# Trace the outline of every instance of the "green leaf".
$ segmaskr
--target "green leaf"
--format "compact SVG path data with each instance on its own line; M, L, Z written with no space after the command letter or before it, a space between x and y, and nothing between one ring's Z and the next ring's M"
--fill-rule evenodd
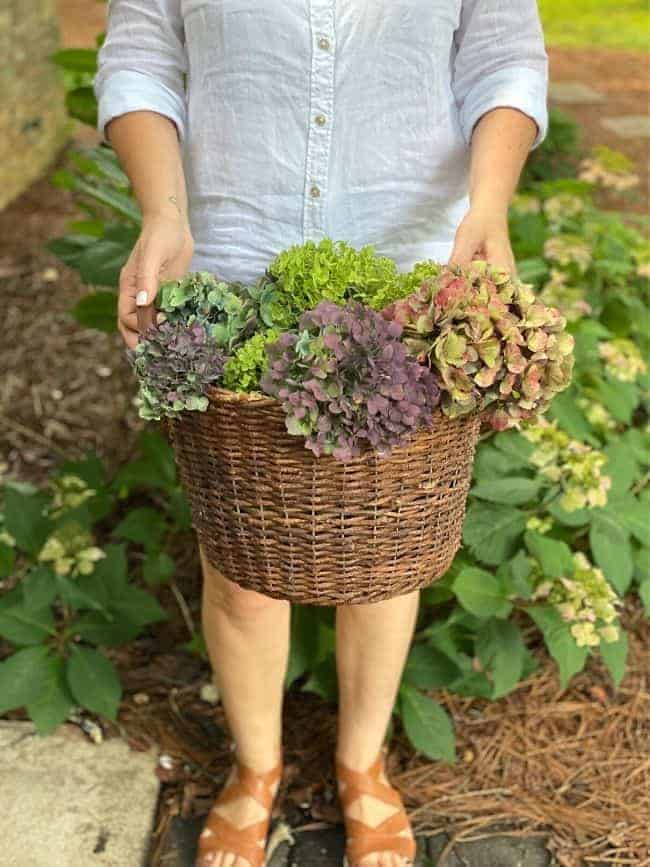
M94 644L112 647L122 645L136 638L141 633L141 625L127 620L117 621L112 621L99 612L86 612L76 617L69 626L72 634Z
M117 293L110 291L98 291L84 296L71 311L73 318L83 327L95 329L107 333L111 333L117 331Z
M25 603L17 605L0 610L0 635L17 645L32 645L42 643L46 638L54 633L53 624L53 615L50 607L39 609L31 609Z
M530 457L535 450L535 445L519 432L514 430L508 430L497 433L490 441L501 451L510 457L512 463L522 467L529 466Z
M487 501L504 504L521 505L529 502L538 496L543 483L541 478L532 479L523 477L506 477L506 478L486 480L478 483L473 487L471 492L474 497Z
M628 490L634 482L639 474L639 468L633 453L625 443L614 442L603 449L607 459L602 471L603 475L611 477L611 486L608 492L608 499L612 500L622 497Z
M411 743L416 750L433 760L442 760L451 763L456 762L455 741L452 722L442 706L413 687L403 683L399 691L402 723L405 731Z
M156 551L154 550L145 557L143 564L143 577L145 581L149 586L167 583L173 577L175 570L175 562L169 555L162 551Z
M97 70L97 51L94 49L83 49L75 48L73 49L63 49L56 52L51 56L51 60L58 66L66 70L81 73L95 74Z
M560 506L559 497L548 505L548 511L557 522L565 526L572 527L578 527L587 525L590 521L592 516L590 509L580 509L572 511L567 511Z
M70 116L89 126L94 127L97 125L98 115L97 103L92 86L80 86L67 92L65 96L65 102L67 111Z
M490 565L498 565L512 556L516 550L517 544L525 528L526 516L521 510L504 505L478 502L471 504L467 511L463 532L463 540L477 559Z
M463 673L449 657L430 645L422 642L412 644L403 675L403 680L408 684L423 689L436 689L448 686Z
M593 433L592 429L578 405L576 400L578 395L576 387L570 387L556 396L549 407L548 414L550 419L557 420L560 427L573 438L589 443L597 447L600 443Z
M67 682L74 699L81 706L116 721L122 691L118 674L113 664L102 654L96 650L71 645L69 658L67 662L66 673Z
M646 578L646 579L639 583L639 595L644 606L645 611L646 615L650 616L650 578Z
M602 509L596 509L592 519L589 537L591 549L596 565L600 567L608 580L622 596L627 590L633 577L634 566L628 530L613 512Z
M488 443L481 443L477 449L473 469L473 478L478 481L485 481L493 479L500 479L520 470L521 465L512 461L511 457Z
M601 639L601 642L599 646L602 658L611 676L615 686L618 688L625 674L628 651L628 638L626 633L620 627L618 641L612 643L608 643Z
M142 588L132 585L126 585L112 601L110 611L116 614L116 620L134 624L140 627L152 623L168 619L168 615L154 596Z
M53 601L57 592L56 577L54 572L49 567L42 565L32 568L21 582L21 586L26 608L33 611L47 608Z
M128 579L126 552L124 544L113 545L104 547L105 557L96 563L93 572L88 576L80 576L77 580L80 588L91 595L106 608L110 605L112 599L119 598L126 587Z
M474 567L467 567L456 578L453 585L453 589L463 608L480 618L495 617L506 617L513 606L504 594L503 589L496 577L487 571Z
M102 487L106 481L106 471L100 457L95 452L87 451L83 459L76 461L66 461L61 467L57 475L74 475L80 478L91 488L95 490Z
M157 510L147 507L132 509L113 531L116 537L121 538L144 545L148 550L158 547L165 533L166 527L164 516Z
M0 663L0 715L16 708L22 707L35 700L42 691L47 678L48 668L48 648L43 644L19 650Z
M616 515L620 521L641 544L650 547L650 511L647 505L629 494L624 498L609 502L605 508L607 512Z
M141 213L137 204L131 195L115 189L111 186L101 182L89 182L73 175L72 180L72 187L78 192L84 193L92 198L113 209L117 214L130 220L138 226L141 222Z
M39 735L45 735L50 733L65 721L74 703L68 688L65 675L65 660L58 656L49 656L45 662L42 673L42 690L26 704L26 709Z
M562 618L555 608L550 605L545 604L532 606L525 609L543 633L548 650L559 666L560 684L564 690L574 675L583 669L589 652L588 647L578 647L570 631L570 627Z
M487 622L478 635L476 645L476 652L484 668L489 670L492 676L493 688L491 699L497 699L506 695L514 689L521 678L526 652L526 648L519 628L512 622L505 620L494 619Z
M0 578L3 578L11 574L14 567L15 559L15 554L12 546L0 541Z
M177 473L173 448L165 437L158 432L146 430L140 434L138 443L141 454L148 464L156 473L159 480L166 489L170 490L174 488L177 483Z
M32 554L37 554L42 547L53 525L44 514L45 509L51 500L47 495L39 493L30 494L24 492L14 485L6 485L4 492L4 516L6 529L15 539L18 547Z
M508 589L519 598L524 599L530 599L534 590L533 583L530 577L532 570L532 561L521 548L509 564L510 577L509 581L510 585Z
M565 543L534 531L526 531L524 538L526 546L532 557L539 562L545 577L554 578L566 577L572 574L574 570L573 556L570 547Z
M608 410L616 420L625 424L630 424L635 409L639 402L639 388L633 383L629 383L618 380L599 380L596 389L596 397Z
M86 592L83 587L76 580L63 576L56 575L55 577L59 594L62 600L76 610L104 610L102 603L91 593Z

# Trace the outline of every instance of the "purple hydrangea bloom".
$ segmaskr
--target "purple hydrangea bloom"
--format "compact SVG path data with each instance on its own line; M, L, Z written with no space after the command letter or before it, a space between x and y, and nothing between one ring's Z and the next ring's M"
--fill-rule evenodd
M439 391L434 373L410 356L401 341L401 325L387 320L358 301L342 306L324 300L314 309L301 315L297 331L285 333L267 347L269 366L261 384L263 391L283 402L288 433L304 436L306 446L317 455L330 454L344 462L360 454L364 447L370 447L383 456L417 429L431 424L432 411L439 401Z
M206 394L208 386L217 382L223 372L226 355L208 334L204 326L196 322L189 327L181 322L172 323L165 321L157 325L150 326L135 348L127 352L127 356L139 380L140 416L147 419L159 419L164 416L173 416L185 410L206 410L208 405Z

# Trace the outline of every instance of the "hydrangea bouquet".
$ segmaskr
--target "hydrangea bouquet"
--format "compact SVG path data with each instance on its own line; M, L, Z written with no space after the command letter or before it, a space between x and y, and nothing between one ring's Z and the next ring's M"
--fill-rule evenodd
M573 361L573 340L559 311L536 298L530 287L484 261L475 261L467 268L420 261L407 273L399 273L394 263L367 247L357 250L343 242L325 240L292 247L280 253L254 287L226 283L203 271L162 285L157 296L158 324L150 328L129 356L140 382L140 415L151 420L209 407L209 390L215 386L241 392L261 392L279 399L285 412L287 432L302 437L313 453L347 461L369 448L383 456L417 430L431 425L438 405L448 417L479 411L494 428L504 430L544 411L554 395L570 383Z

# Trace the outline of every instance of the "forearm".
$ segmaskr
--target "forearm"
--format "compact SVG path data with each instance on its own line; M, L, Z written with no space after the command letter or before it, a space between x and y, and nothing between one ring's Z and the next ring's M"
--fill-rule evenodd
M471 140L471 155L469 189L470 205L472 209L504 217L517 186L521 172L537 133L536 123L526 114L513 108L499 107L484 114L474 128Z
M181 154L177 131L174 123L168 118L154 111L132 111L114 118L106 127L106 135L131 183L145 221L149 218L167 215L187 221L187 194Z

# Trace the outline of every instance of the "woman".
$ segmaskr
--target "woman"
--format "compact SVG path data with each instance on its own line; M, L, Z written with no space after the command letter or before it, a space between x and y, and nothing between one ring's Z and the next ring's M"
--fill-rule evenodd
M100 132L113 146L132 183L143 213L143 230L120 276L119 328L129 347L137 343L137 306L149 311L160 280L204 268L226 279L253 282L281 248L327 236L359 246L370 244L406 269L422 258L466 263L477 255L515 270L507 229L507 210L527 154L546 137L547 59L535 0L160 0L112 0L96 83ZM289 604L241 588L217 572L203 557L202 621L208 650L237 754L228 779L210 813L199 842L199 867L259 867L262 863L271 807L281 774L281 708L289 638ZM347 860L350 867L403 867L414 857L415 843L401 800L384 775L382 747L415 622L418 603L417 591L385 602L337 608L337 662L340 700L336 768L347 833Z

